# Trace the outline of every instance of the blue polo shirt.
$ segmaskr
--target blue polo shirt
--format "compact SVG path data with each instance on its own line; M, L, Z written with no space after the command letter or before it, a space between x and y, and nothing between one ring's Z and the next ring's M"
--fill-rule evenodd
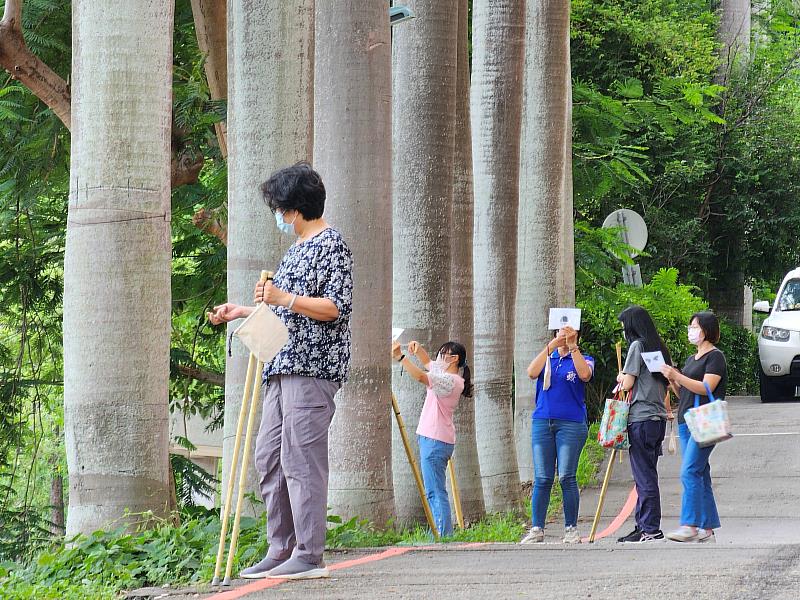
M585 422L587 417L585 402L585 384L578 375L571 354L561 358L556 349L549 357L551 368L551 387L547 390L543 390L544 368L537 379L536 386L536 406L532 415L532 419L557 419L576 422ZM584 355L584 359L591 368L593 375L595 360L590 356Z

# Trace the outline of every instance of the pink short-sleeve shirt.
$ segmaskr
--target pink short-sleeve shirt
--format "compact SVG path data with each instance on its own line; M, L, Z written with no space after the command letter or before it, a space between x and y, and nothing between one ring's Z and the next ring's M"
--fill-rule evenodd
M429 372L427 376L429 381L425 402L420 417L416 434L451 444L455 444L455 428L453 422L453 415L464 389L464 379L457 374L440 372Z

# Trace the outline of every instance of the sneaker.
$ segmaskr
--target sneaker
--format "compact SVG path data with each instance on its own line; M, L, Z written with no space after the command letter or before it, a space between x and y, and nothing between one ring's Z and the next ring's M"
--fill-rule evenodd
M544 531L542 528L534 526L529 531L527 535L521 540L520 544L544 543Z
M267 556L259 562L252 566L242 570L240 573L240 577L247 579L255 579L266 578L271 570L286 562L286 559L281 560L273 559Z
M270 571L267 577L272 578L299 580L323 578L327 578L331 575L324 562L320 560L319 564L310 564L303 561L296 557L292 557L284 563Z
M638 542L641 538L642 532L637 525L630 533L617 539L618 544L619 543L634 542Z
M676 530L667 534L666 537L671 540L679 542L694 542L698 541L699 534L699 530L695 530L688 526L682 525Z
M697 543L716 543L716 540L714 531L710 529L698 529L698 534Z
M642 532L641 537L639 541L634 543L646 543L661 542L665 541L665 536L661 530L656 530L658 531L652 533Z
M568 544L577 544L581 543L581 539L576 526L569 526L565 528L565 534L563 539L563 543Z

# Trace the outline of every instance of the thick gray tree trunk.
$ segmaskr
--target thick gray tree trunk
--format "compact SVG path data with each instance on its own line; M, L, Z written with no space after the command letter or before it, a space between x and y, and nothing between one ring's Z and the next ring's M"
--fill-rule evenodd
M302 160L311 160L313 143L313 80L314 58L313 40L314 0L267 0L256 2L249 0L229 0L228 29L229 54L228 81L228 233L227 280L229 301L241 304L252 304L254 287L262 269L276 270L280 259L294 240L293 236L280 234L258 188L275 170ZM233 339L232 354L226 361L225 412L223 450L223 500L227 487L239 409L241 404L249 353L243 343ZM251 463L247 488L259 497L256 476ZM241 322L236 321L228 324L228 336ZM260 507L248 507L252 511L262 510Z
M342 232L354 255L354 307L351 319L352 337L352 365L349 381L336 396L337 407L330 434L330 463L329 504L333 513L348 517L357 515L383 526L393 513L390 406L390 357L392 280L391 135L391 68L390 37L386 3L369 0L347 0L318 3L316 31L315 165L325 183L327 192L326 219Z
M427 332L418 340L432 354L449 336L450 266L451 208L453 192L453 160L456 78L457 16L450 4L432 0L418 0L409 5L418 18L394 30L393 45L393 239L395 243L393 266L393 323L395 327L412 328ZM405 454L398 427L394 427L392 451L395 498L398 521L403 524L424 519L416 484ZM415 433L426 394L425 389L399 367L394 366L392 384L409 434L415 442Z
M547 328L549 307L575 305L575 284L571 144L570 2L553 2L546 0L527 0L524 102L520 151L520 187L515 354L515 427L517 454L521 480L532 480L531 417L535 404L535 383L527 377L526 369L533 356L538 353L552 336Z
M720 64L716 72L715 82L721 85L728 85L730 78L742 72L747 66L750 60L751 18L751 0L721 0L719 7L719 24L717 34L720 44ZM728 246L721 253L721 260L715 262L714 267L715 275L708 293L708 301L717 314L727 317L734 324L744 326L748 320L752 321L752 305L746 301L751 293L745 286L745 274L736 261L736 247L742 231L737 234L727 234L728 239L723 239L722 243ZM716 229L715 222L722 217L712 216L710 225L712 232Z
M519 477L514 441L512 402L512 391L517 251L518 178L525 20L524 0L476 0L473 5L473 59L471 97L475 207L474 262L476 266L474 275L476 432L485 502L488 511L493 512L514 509L519 503Z
M717 78L720 83L724 85L727 80L729 74L743 68L750 61L751 33L751 0L720 0L719 5L719 23L717 36L721 45L720 54L720 65L718 69Z
M74 0L73 7L71 172L64 274L64 424L69 483L69 507L65 534L90 533L113 522L131 521L147 510L161 516L169 509L168 398L170 325L170 158L173 2L155 0L142 4L119 0Z
M468 43L469 25L469 0L459 0L458 13L457 71L455 113L455 138L453 158L453 201L451 207L450 300L450 339L461 342L466 348L470 367L474 369L473 312L473 216L474 204L472 170L472 145L469 106L470 80L470 68ZM454 418L458 438L453 457L464 517L467 522L475 522L484 516L485 511L475 433L475 411L474 398L462 397Z
M205 70L209 87L210 96L214 100L227 99L227 5L226 0L191 0L193 14L198 45L205 58ZM226 123L223 121L215 124L215 128L222 158L228 157Z

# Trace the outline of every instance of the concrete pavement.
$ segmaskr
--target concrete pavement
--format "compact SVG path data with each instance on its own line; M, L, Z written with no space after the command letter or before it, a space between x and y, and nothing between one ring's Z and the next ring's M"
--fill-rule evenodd
M800 593L800 402L762 405L756 398L729 398L735 438L718 446L711 457L712 473L722 526L717 533L717 545L664 543L644 546L617 545L614 538L633 527L630 518L617 534L591 545L565 546L560 543L561 523L549 525L547 544L531 546L496 544L468 547L453 545L413 550L395 556L334 571L330 580L282 583L268 589L254 590L251 583L226 595L228 600L238 597L254 600L277 598L371 598L563 598L622 599L679 598L740 600L755 599L796 600ZM678 477L679 455L665 455L660 469L665 532L678 525L681 489ZM600 530L608 524L623 505L632 485L626 454L624 464L616 464L602 516ZM580 528L587 535L600 490L583 491ZM329 565L362 556L376 556L381 550L327 554ZM215 598L194 589L189 594L172 592L170 599Z

